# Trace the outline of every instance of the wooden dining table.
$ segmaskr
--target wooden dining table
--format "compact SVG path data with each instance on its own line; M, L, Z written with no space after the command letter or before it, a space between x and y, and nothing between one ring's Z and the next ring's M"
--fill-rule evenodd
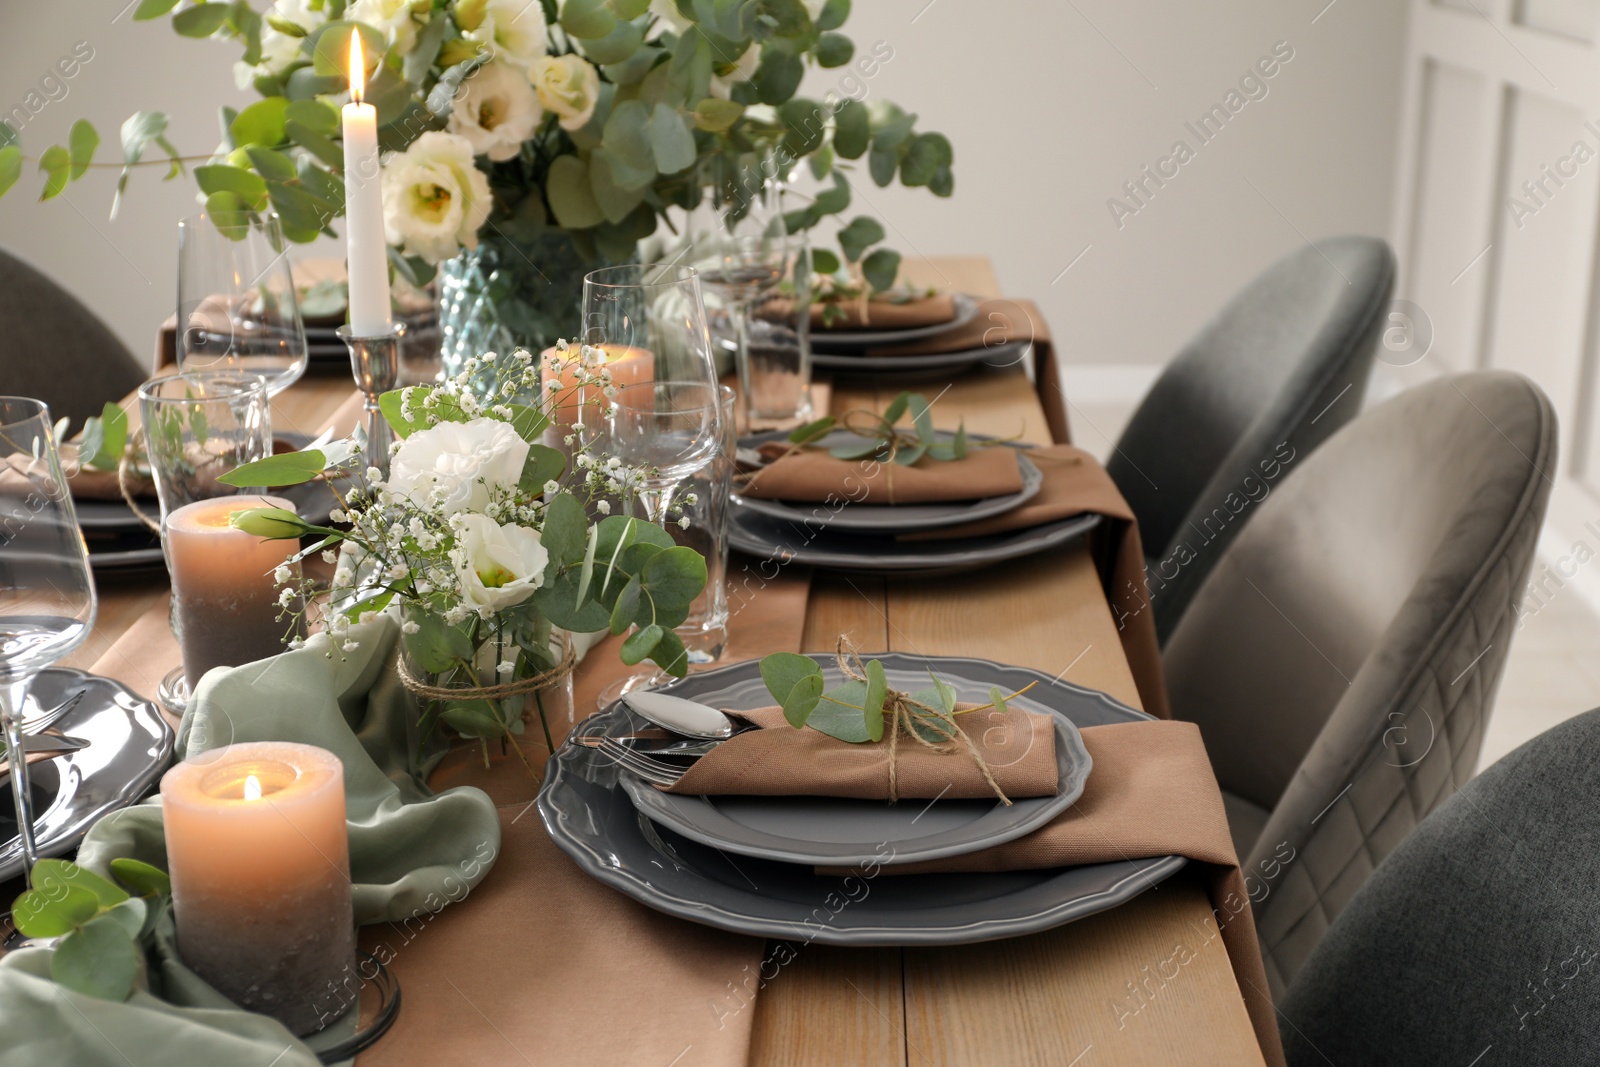
M1040 934L963 946L859 948L806 944L758 992L749 1062L756 1067L878 1065L1053 1065L1087 1067L1115 1064L1247 1065L1264 1063L1199 874L1182 871L1124 905ZM841 633L850 633L862 649L983 658L1027 667L1141 705L1101 582L1087 547L1081 546L961 574L915 579L819 572L812 579L804 627L805 651L830 651ZM1041 444L1051 442L1051 419L1023 364L919 380L913 387L933 397L936 424ZM169 594L162 577L105 577L100 581L100 608L93 634L63 665L87 667ZM273 400L274 429L315 433L349 400L354 386L347 376L309 376ZM942 257L907 263L906 279L992 298L1001 295L990 263L977 257ZM832 412L885 407L904 382L847 377L831 382ZM1182 950L1187 962L1168 968Z

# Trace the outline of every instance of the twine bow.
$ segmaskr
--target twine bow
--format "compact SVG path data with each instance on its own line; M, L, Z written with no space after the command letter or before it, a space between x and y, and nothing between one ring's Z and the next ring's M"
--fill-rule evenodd
M498 700L534 692L562 680L572 673L577 661L576 651L569 645L562 660L552 667L527 677L496 685L476 687L444 687L427 684L411 673L401 656L396 662L399 678L406 689L421 698L441 700Z
M954 742L960 741L1000 801L1007 806L1013 805L998 783L981 752L968 735L957 726L952 713L927 705L900 691L888 687L882 707L886 718L885 731L889 740L888 759L889 801L897 802L897 762L899 737L903 732L925 747L942 753L956 752ZM868 682L858 649L847 636L841 635L836 652L837 665L847 678L862 683Z

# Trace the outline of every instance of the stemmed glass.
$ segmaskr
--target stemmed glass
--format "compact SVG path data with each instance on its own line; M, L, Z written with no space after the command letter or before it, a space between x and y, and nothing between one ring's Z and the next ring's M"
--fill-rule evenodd
M29 685L41 670L79 646L89 634L96 615L96 595L84 542L57 454L49 411L42 401L0 396L0 725L3 729L20 842L26 868L30 873L37 858L31 797L22 726Z
M287 255L288 247L275 216L253 216L243 213L221 213L184 218L179 227L179 268L177 360L180 372L227 371L260 375L266 380L269 395L275 395L302 377L307 363L307 348L297 293Z

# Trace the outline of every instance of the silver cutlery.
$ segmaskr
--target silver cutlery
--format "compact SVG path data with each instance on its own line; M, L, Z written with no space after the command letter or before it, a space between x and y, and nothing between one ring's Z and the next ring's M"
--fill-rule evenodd
M689 768L643 754L613 738L603 736L574 738L574 742L595 750L612 761L618 766L642 779L658 786L669 787L675 784Z
M704 740L725 740L739 730L729 715L707 705L668 694L646 690L627 693L623 698L624 703L632 710L656 725L686 737Z
M20 725L25 732L37 733L47 728L72 710L78 703L86 692L85 687L80 687L56 706L31 718L24 718Z

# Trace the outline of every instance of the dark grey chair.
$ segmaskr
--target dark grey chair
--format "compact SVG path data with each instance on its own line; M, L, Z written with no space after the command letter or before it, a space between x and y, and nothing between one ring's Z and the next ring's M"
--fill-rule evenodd
M1435 379L1365 413L1328 441L1274 492L1223 556L1174 633L1162 657L1173 715L1199 724L1221 787L1238 853L1252 882L1257 930L1274 995L1287 986L1333 921L1380 862L1431 810L1471 778L1516 621L1516 605L1528 573L1555 472L1557 427L1551 404L1531 381L1507 372L1480 372Z
M0 394L31 397L47 403L54 418L70 417L76 430L85 418L99 414L105 402L117 400L137 387L148 376L142 364L86 306L43 274L4 250L0 250L0 375Z
M1335 922L1280 1003L1280 1027L1290 1067L1383 1065L1479 1067L1588 1065L1600 1061L1600 845L1595 833L1600 796L1600 709L1555 727L1494 764L1431 815L1387 858Z
M1106 465L1139 521L1158 638L1165 643L1211 568L1278 481L1360 409L1376 345L1384 325L1394 282L1395 261L1386 243L1380 239L1350 236L1325 239L1281 258L1248 285L1171 362L1139 406Z

